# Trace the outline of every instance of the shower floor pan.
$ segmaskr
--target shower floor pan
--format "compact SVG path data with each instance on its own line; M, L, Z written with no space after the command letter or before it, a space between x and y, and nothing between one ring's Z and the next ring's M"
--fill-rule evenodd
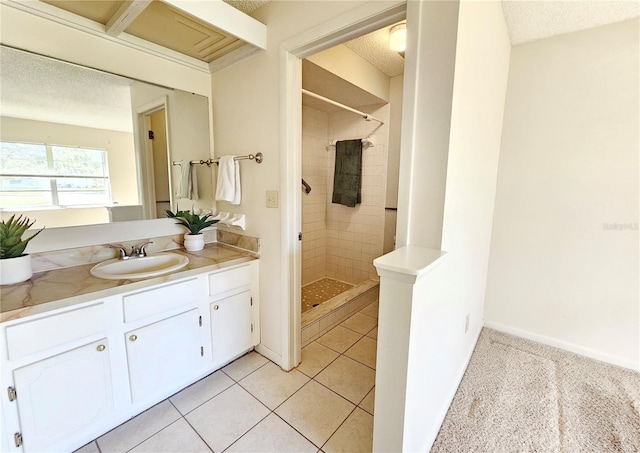
M365 306L377 300L379 291L379 282L375 280L366 280L366 281L302 313L301 317L302 337L302 347L325 333L351 315Z
M352 288L355 285L325 277L302 287L301 310L303 313L315 307Z

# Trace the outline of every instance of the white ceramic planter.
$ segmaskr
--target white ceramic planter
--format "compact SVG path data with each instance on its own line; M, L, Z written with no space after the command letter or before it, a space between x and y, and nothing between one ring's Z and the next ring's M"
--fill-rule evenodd
M201 251L204 247L204 235L201 233L196 235L188 234L188 233L184 235L184 246L187 251Z
M31 256L27 254L24 254L18 257L5 259L0 259L0 285L8 285L23 282L29 279L33 275L31 261Z

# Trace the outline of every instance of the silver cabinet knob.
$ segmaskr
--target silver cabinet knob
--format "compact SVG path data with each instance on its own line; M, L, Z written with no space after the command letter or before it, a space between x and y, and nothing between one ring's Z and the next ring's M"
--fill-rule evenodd
M129 340L133 342L134 341L136 341L138 337L136 337L138 336L134 334L130 336L129 339Z
M106 348L106 346L102 344L101 344L97 346L96 349L99 352L103 352Z
M218 306L217 304L213 306L214 311L215 310L218 310L219 308L219 304Z

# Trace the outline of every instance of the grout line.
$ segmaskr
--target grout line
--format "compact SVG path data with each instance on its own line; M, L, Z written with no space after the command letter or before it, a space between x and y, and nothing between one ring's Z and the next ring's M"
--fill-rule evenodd
M139 446L159 433L176 422L181 418L183 418L179 411L177 411L177 407L176 409L170 401L169 402L176 410L180 416L178 418L167 425L163 427L146 438L140 442L129 449L124 452L129 452ZM168 399L160 402L159 404L165 401L168 401ZM124 423L128 423L131 419ZM156 406L151 406L154 407Z
M250 372L237 380L235 379L226 372L225 373L224 368L219 369L236 383L244 379L258 370L269 363L271 361L257 352L255 353L266 359L266 362L259 366L255 369ZM226 367L238 360L243 359L241 358L245 357L252 352L256 351L252 351L238 358L232 362L224 366Z
M304 376L310 378L303 385L290 395L281 403L272 410L272 412L276 413L274 412L283 405L297 393L310 383L313 379L302 373Z
M319 370L314 376L310 376L305 373L303 371L299 371L302 373L306 376L307 376L311 379L313 379L324 370L338 359L342 354L338 353L338 356L337 356L333 359L326 365ZM316 343L319 345L328 349L333 352L337 352L319 343Z
M349 417L354 413L358 406L355 406L353 409L334 431L322 445L320 448L322 450L327 444L331 439L344 424Z
M197 430L189 421L184 415L183 417L182 417L189 426L204 443L211 451L213 453L214 451L213 449L200 434Z
M269 413L262 418L256 423L252 426L233 442L228 446L224 449L221 451L223 452L228 450L233 445L236 443L251 431L269 416L272 412L268 407ZM251 396L257 400L254 396L250 394ZM261 401L257 401L264 405Z
M166 401L168 401L168 397L164 400L160 401L147 409L120 424L103 434L99 437L95 439L96 445L98 445L98 440L113 431L124 425L129 423L136 418L156 407ZM161 431L168 426L169 426L179 419L183 415L176 409L179 416L177 419L164 426L147 437L137 444L130 448L124 451L125 453L131 451L131 450ZM169 401L170 404L175 408L171 402Z
M377 324L372 328L366 332L364 333L357 331L343 324L345 322L353 316L349 316L351 317L347 318L340 323L339 325L348 329L363 336L367 336L367 334L371 332L373 329L377 327ZM354 315L360 313L358 312L359 313L354 313Z
M274 411L273 414L299 434L310 443L310 444L319 449L321 449L321 447L319 447L312 441L310 439L280 416Z
M176 393L167 398L167 399L178 411L183 417L189 414L208 402L215 398L222 393L233 386L236 383L225 373L222 373L234 382L230 386L225 387L217 393L201 403L196 406L185 414L182 414L181 412L173 402L171 399L178 394L190 387L210 377L218 372L223 370L220 369L209 375L208 375Z

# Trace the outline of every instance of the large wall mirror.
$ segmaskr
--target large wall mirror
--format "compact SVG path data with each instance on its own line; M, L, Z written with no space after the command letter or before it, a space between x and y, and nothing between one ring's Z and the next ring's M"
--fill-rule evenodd
M99 224L132 220L164 218L166 209L194 209L203 211L212 210L212 170L208 166L189 163L212 158L208 99L204 96L134 80L7 47L0 46L0 216L4 219L17 212L37 220L38 226L47 228Z

